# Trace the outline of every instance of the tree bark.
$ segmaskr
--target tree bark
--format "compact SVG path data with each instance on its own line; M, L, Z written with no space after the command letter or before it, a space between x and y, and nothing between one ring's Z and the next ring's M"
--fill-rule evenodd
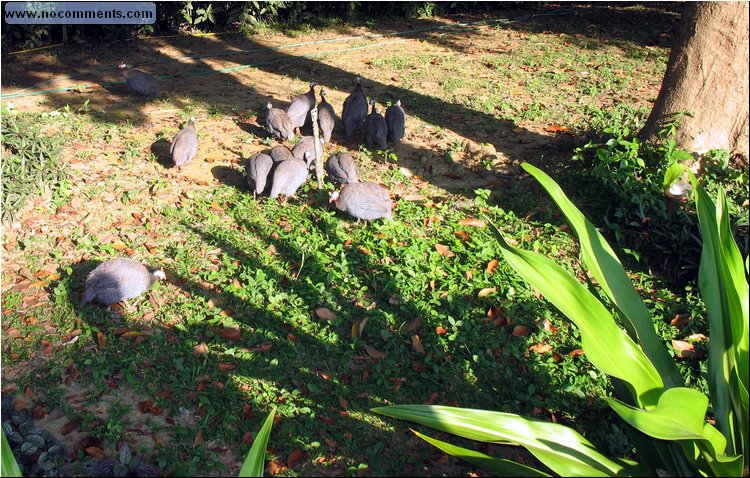
M661 89L647 122L639 136L647 140L654 140L659 132L680 113L689 112L691 116L683 116L680 120L675 139L679 146L691 152L702 154L712 149L724 149L748 158L748 111L749 107L748 82L748 56L749 44L748 1L735 2L686 2L684 8L678 33L671 51Z

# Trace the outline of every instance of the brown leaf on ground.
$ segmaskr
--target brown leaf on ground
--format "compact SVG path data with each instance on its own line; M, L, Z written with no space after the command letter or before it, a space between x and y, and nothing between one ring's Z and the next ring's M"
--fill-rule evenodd
M512 335L518 337L522 337L527 336L529 335L529 331L528 327L522 325L518 325L513 328Z
M193 446L194 447L198 447L202 444L204 440L203 439L202 431L198 431L194 439Z
M22 334L20 330L16 328L11 328L6 331L6 337L9 339L14 339L22 336Z
M533 345L529 347L529 351L532 351L539 354L548 352L552 350L553 346L549 344L541 343Z
M204 355L209 351L209 347L208 346L205 342L201 342L201 343L193 347L193 354L197 356Z
M407 201L423 201L427 199L427 197L423 195L419 194L408 194L404 196L401 198Z
M576 349L566 354L572 357L580 356L585 354L585 351L582 349Z
M350 410L350 405L347 399L343 398L344 397L339 397L339 403L341 407L345 410Z
M458 224L465 226L477 227L479 228L486 227L486 222L480 219L474 218L465 218L458 221Z
M448 333L448 330L446 329L442 326L437 326L436 329L436 333L439 335L444 335Z
M219 205L217 201L213 201L210 206L210 209L214 211L217 211L220 212L225 210Z
M272 350L273 346L272 342L262 342L264 343L257 344L248 348L249 352L268 352Z
M337 319L336 314L329 309L325 307L320 307L315 310L315 314L319 319L327 321L333 321Z
M214 333L218 336L227 340L240 341L242 340L242 334L241 330L237 327L223 327L214 329Z
M571 130L567 127L562 126L554 124L550 124L545 126L544 126L543 130L546 132L554 133L567 132Z
M694 357L696 355L696 351L694 345L688 342L679 340L672 340L672 344L679 357L682 358Z
M97 332L96 336L99 349L102 349L106 347L107 341L105 334L102 332Z
M418 317L405 324L404 326L404 330L410 332L412 332L418 329L422 324L424 320L423 317Z
M97 447L92 446L85 449L86 453L91 456L99 460L103 460L106 456L104 452L104 451Z
M267 463L265 469L266 467L266 472L272 475L277 475L287 470L288 467L278 460L274 460Z
M384 359L388 357L388 353L384 352L382 352L369 345L364 345L365 350L369 356L375 359Z
M117 241L113 243L113 248L118 251L124 251L128 246L124 243L121 241Z
M307 457L307 453L303 450L295 449L290 452L287 458L287 467L292 468L297 464L302 461Z
M436 251L442 256L452 258L456 256L456 255L449 247L442 244L436 244L435 247Z
M219 365L219 369L224 372L227 372L232 370L236 367L234 363L226 362L220 362Z
M491 275L495 270L498 266L499 262L497 259L492 259L488 264L486 268L486 271L487 275Z
M464 231L460 230L462 231L456 231L454 234L463 242L468 242L470 239L470 235L468 232Z
M486 297L494 293L497 289L496 287L492 287L488 288L485 288L480 290L477 297L481 298Z
M687 326L691 322L691 318L690 314L684 313L682 314L676 314L670 322L671 325L681 330Z
M155 445L164 447L168 446L166 440L157 434L152 432L151 436L155 444Z
M420 338L418 335L415 334L411 336L411 343L412 347L418 354L425 355L425 350Z
M76 421L67 421L63 426L61 430L61 434L63 435L67 435L80 427L80 422Z

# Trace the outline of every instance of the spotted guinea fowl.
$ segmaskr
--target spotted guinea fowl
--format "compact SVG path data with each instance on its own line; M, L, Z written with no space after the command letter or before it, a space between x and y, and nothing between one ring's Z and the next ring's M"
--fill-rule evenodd
M381 150L385 150L387 146L386 142L388 133L388 127L386 122L382 115L378 111L374 99L370 99L370 104L372 107L371 113L367 116L365 128L366 130L366 142L368 147L372 148L376 147Z
M306 121L310 110L315 107L315 96L314 87L317 83L311 80L309 92L296 97L285 111L291 120L292 126L294 128L302 128Z
M166 279L163 270L148 271L146 267L137 261L129 258L118 258L100 264L90 272L85 282L85 292L83 297L82 304L93 302L109 305L136 297L148 290L154 282L160 279Z
M298 159L305 160L305 153L309 152L311 158L315 158L314 137L312 136L305 136L296 144L292 150L293 155ZM307 165L312 167L314 161ZM322 145L323 141L321 138L321 152L322 150Z
M387 108L385 114L385 120L387 124L388 132L388 140L394 143L399 143L404 136L405 124L405 114L399 99L395 103Z
M337 119L334 109L331 104L327 102L325 90L321 89L320 93L321 101L318 107L318 121L325 144L330 142L331 135L336 123Z
M273 159L268 154L262 153L257 153L248 159L246 163L246 170L248 186L252 188L254 197L263 193L268 183L269 175L274 164Z
M122 71L122 75L126 82L132 90L141 95L146 96L155 96L159 95L160 91L159 83L152 75L141 70L128 68L126 64L123 63L118 66Z
M283 145L277 145L272 148L267 154L273 159L274 163L279 163L290 159L294 159L295 157L291 150L287 147Z
M278 139L285 140L291 140L294 136L294 129L291 120L285 111L278 108L274 108L269 101L267 105L268 112L266 118L266 126L268 131Z
M350 137L354 132L362 127L365 121L367 114L367 100L362 88L361 81L361 76L356 77L357 84L351 94L345 100L343 104L342 119L344 125L346 137Z
M329 198L329 202L335 203L337 209L347 213L359 220L372 220L381 218L392 219L391 202L389 192L386 188L376 183L367 181L369 182L353 182L346 185L339 191L332 192Z
M187 125L178 132L177 132L172 141L170 148L170 152L174 165L179 168L183 166L192 160L196 153L197 147L197 138L195 124L195 118L191 117Z
M359 173L358 168L352 156L347 153L338 153L330 156L325 164L325 171L334 182L345 184L351 182L355 182L359 180Z
M302 160L294 158L283 161L277 164L273 173L272 183L270 197L273 198L283 195L287 197L294 196L296 192L304 183L308 176L308 166L305 160L309 161L309 153L306 153L306 159Z

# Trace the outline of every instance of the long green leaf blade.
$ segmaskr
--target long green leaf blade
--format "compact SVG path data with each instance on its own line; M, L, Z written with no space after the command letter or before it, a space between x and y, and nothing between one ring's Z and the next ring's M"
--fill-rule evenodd
M3 429L2 431L2 435L1 456L2 462L1 469L3 477L21 477L22 473L8 442Z
M601 288L617 308L624 325L633 340L637 341L656 369L666 387L682 386L684 383L674 362L663 342L658 338L649 312L643 301L636 291L618 259L606 240L567 197L559 186L544 172L525 162L522 167L539 181L565 215L578 237L584 262L598 282Z
M269 439L273 423L273 419L275 414L275 408L273 408L258 433L238 475L240 477L263 477L266 450L267 444Z
M501 252L506 260L526 281L537 289L580 329L582 346L589 360L602 371L627 383L633 391L635 398L646 403L655 404L663 384L657 371L639 347L617 325L608 310L581 284L564 269L548 258L537 253L516 249L508 245L495 225L490 222L501 248Z
M412 430L416 435L446 453L463 460L472 463L485 469L498 476L527 477L547 477L551 475L534 468L505 459L493 457L483 453L447 443Z
M592 476L637 475L648 476L649 474L631 462L613 460L600 453L593 445L576 431L562 425L500 412L439 406L419 405L398 405L374 408L374 412L395 418L413 421L435 429L474 440L495 443L517 444L523 446L555 473L564 476Z

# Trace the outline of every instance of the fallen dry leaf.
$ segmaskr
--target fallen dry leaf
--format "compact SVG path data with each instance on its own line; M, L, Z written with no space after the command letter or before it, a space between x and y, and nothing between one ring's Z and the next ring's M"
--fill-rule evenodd
M103 460L106 456L102 449L92 446L85 449L86 453L91 456L99 460Z
M672 344L679 357L684 358L692 357L696 355L696 353L694 345L688 342L679 340L672 340Z
M420 194L409 194L404 196L401 198L407 201L422 201L427 199L427 197Z
M219 206L218 202L214 201L211 204L210 209L215 211L219 211L220 212L225 210L220 206Z
M486 272L488 276L489 275L493 273L498 266L499 262L497 259L493 259L493 260L489 262L486 268Z
M439 335L444 335L449 331L442 326L437 326L436 329L436 333Z
M486 222L482 220L475 218L466 218L459 220L458 223L463 226L469 226L481 228L486 226Z
M127 248L127 245L121 241L115 241L117 242L113 243L113 248L116 250L121 252Z
M344 397L339 397L339 403L341 407L345 410L350 410L350 404L347 399L343 398Z
M404 326L404 330L409 331L407 332L412 332L418 329L422 324L424 320L422 317L417 317L409 322Z
M451 258L456 256L456 255L450 248L450 247L440 244L436 244L435 247L436 251L441 255Z
M306 458L307 454L304 450L295 449L290 452L287 458L287 465L290 469Z
M480 290L477 297L481 298L489 296L497 290L496 287L491 287L489 288L485 288Z
M467 242L470 240L470 236L468 232L461 230L460 231L456 231L454 234L463 242Z
M512 335L518 337L520 337L529 335L529 329L525 326L522 325L518 325L513 328Z
M262 342L264 343L254 345L248 349L251 352L268 352L272 350L273 346L272 342Z
M203 342L193 347L193 354L197 356L204 355L208 352L209 348L207 344Z
M565 132L570 131L568 127L566 127L554 124L550 124L545 126L543 129L546 132L554 133Z
M242 340L242 333L239 328L231 327L223 327L214 329L214 333L218 336L227 340L240 341Z
M388 357L388 353L384 352L382 352L369 345L364 345L365 350L369 356L375 359L384 359Z
M553 346L549 344L539 343L541 344L536 344L529 347L529 351L532 351L539 354L548 352L552 350Z
M222 371L227 372L232 370L235 368L235 364L227 362L220 362L219 365L219 369Z
M582 355L586 354L585 353L583 349L576 349L568 353L569 356L574 357Z
M422 355L426 353L420 338L418 335L415 334L411 336L411 344L413 349L418 353Z
M277 475L288 469L288 467L278 460L274 460L266 463L266 472L272 475Z
M337 318L336 314L329 309L324 307L322 307L315 310L315 314L319 319L329 321L333 321L337 319Z
M691 322L691 318L690 314L684 313L682 314L676 314L670 323L678 329L682 329L687 326Z

